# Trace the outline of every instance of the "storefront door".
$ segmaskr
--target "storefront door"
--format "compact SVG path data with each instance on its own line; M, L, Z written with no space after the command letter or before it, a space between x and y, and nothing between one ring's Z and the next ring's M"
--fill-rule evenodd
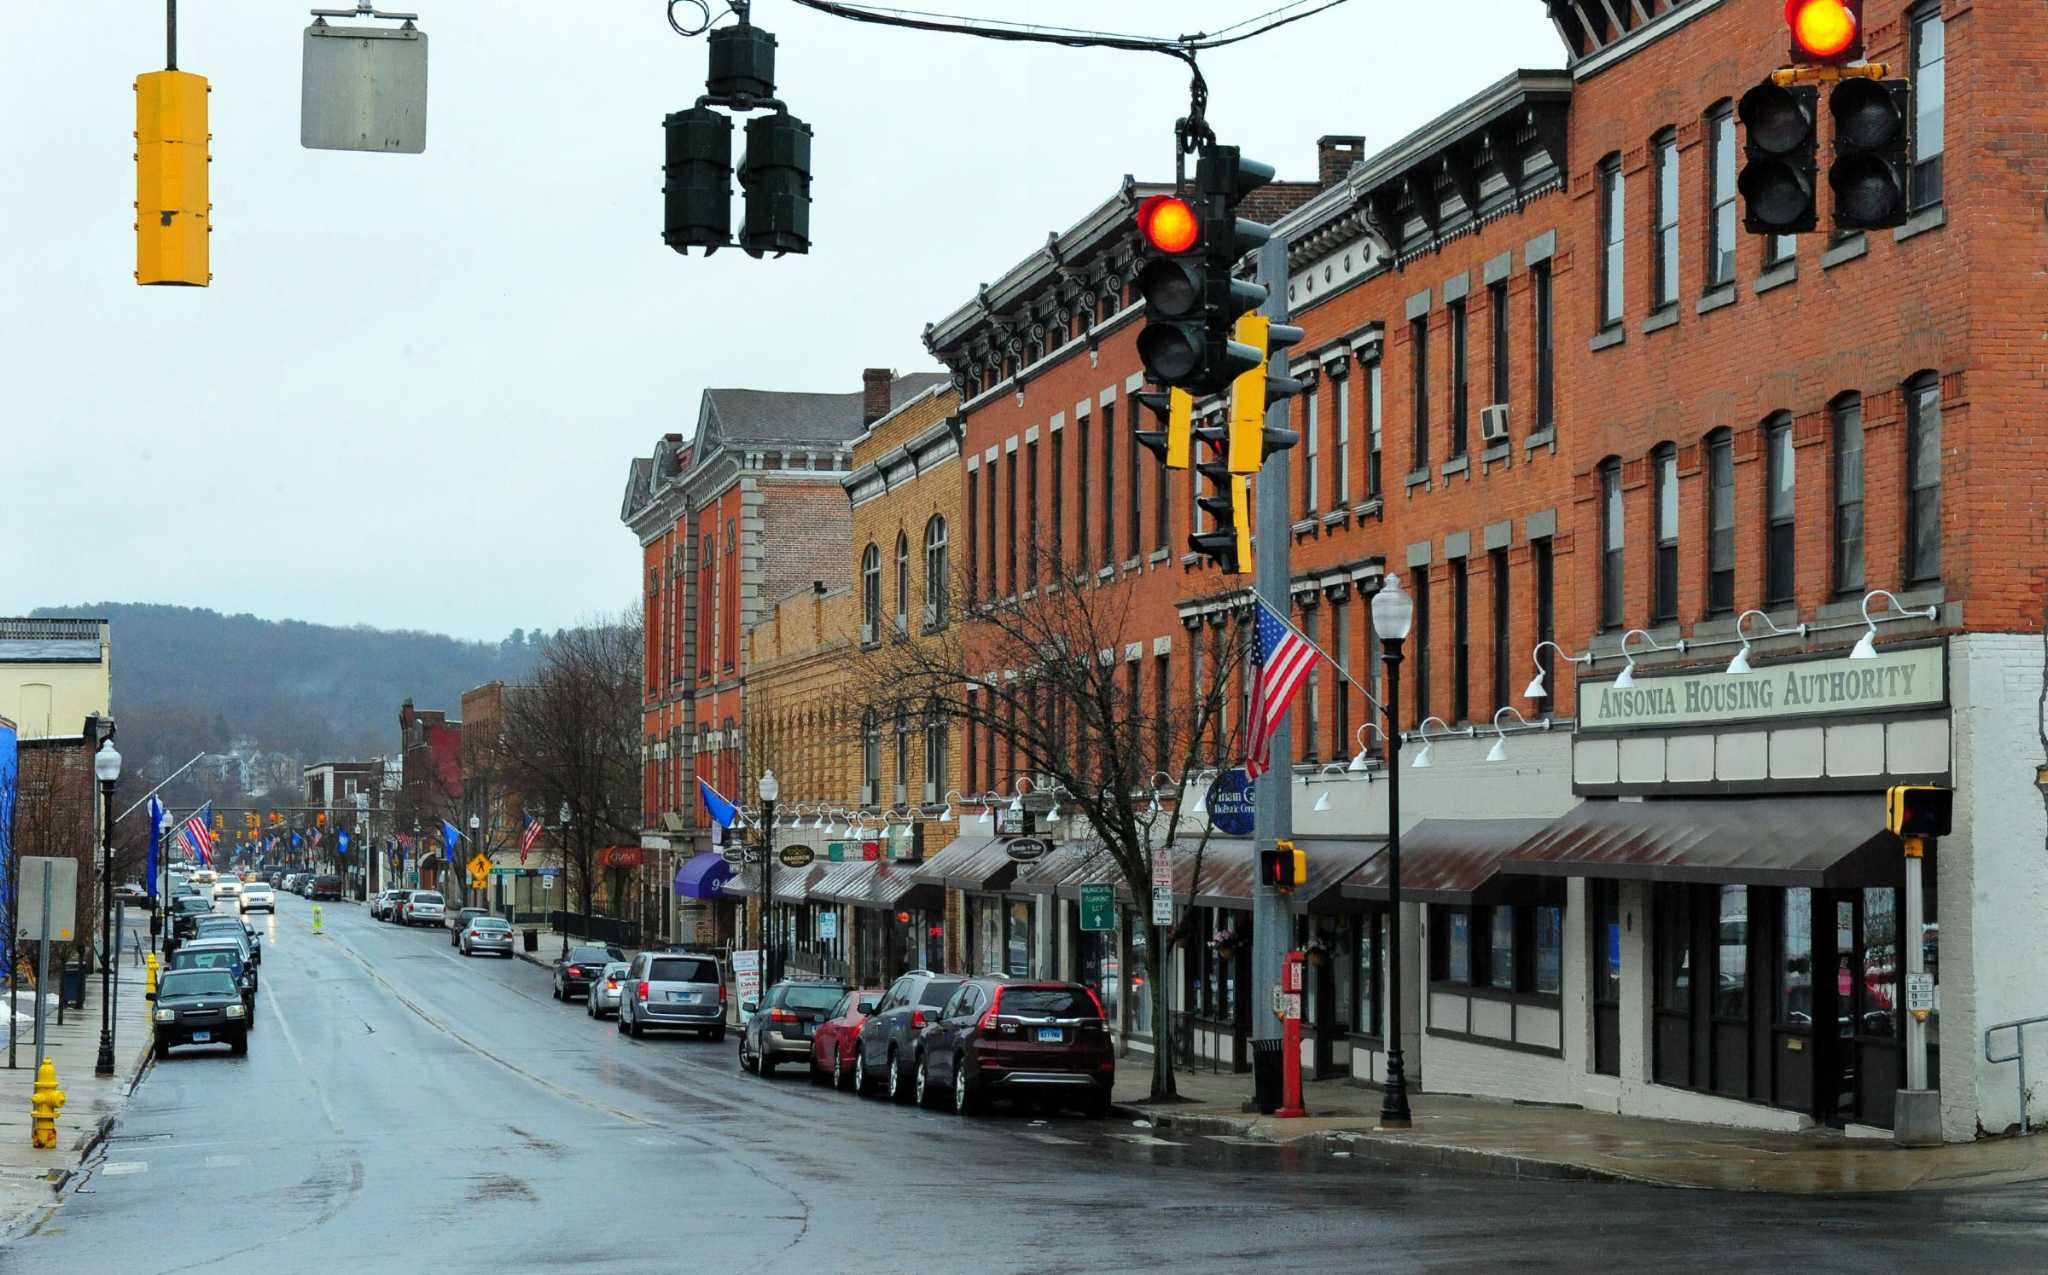
M1825 1119L1891 1126L1895 1092L1904 1082L1904 1057L1899 992L1901 968L1899 891L1889 888L1824 891L1822 915L1828 922L1832 974L1825 979L1833 999L1833 1031L1818 1115Z

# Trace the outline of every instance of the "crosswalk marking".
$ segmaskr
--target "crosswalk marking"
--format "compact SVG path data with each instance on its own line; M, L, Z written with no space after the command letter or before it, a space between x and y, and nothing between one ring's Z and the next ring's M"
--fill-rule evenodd
M205 1166L211 1168L231 1168L241 1166L246 1162L244 1156L240 1154L217 1154L208 1156L204 1160Z
M148 1170L148 1161L127 1161L125 1162L111 1162L104 1165L101 1171L107 1175L114 1176L138 1173Z
M1111 1134L1107 1136L1135 1145L1146 1146L1184 1146L1188 1144L1168 1140L1142 1134Z
M1065 1138L1050 1134L1042 1133L1026 1132L1022 1136L1045 1145L1069 1146L1082 1145L1078 1140Z

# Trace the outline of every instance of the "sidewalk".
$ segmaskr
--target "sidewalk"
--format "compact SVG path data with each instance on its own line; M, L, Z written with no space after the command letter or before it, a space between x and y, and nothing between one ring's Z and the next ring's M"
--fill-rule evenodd
M94 1076L100 1033L100 985L97 970L89 979L84 1009L66 1009L61 1027L52 1009L46 1028L46 1054L54 1061L58 1085L68 1098L57 1119L58 1149L38 1151L31 1146L30 1102L37 1065L29 1020L34 998L25 990L20 999L25 1022L16 1047L17 1068L5 1068L5 1042L0 1040L0 1236L4 1236L48 1203L81 1162L104 1138L150 1059L151 1006L144 998L145 968L123 961L118 970L115 1077L101 1079ZM130 911L131 923L144 914Z
M1397 1164L1523 1177L1631 1182L1689 1188L1815 1194L1945 1190L2048 1179L2048 1137L2007 1137L1914 1150L1895 1148L1888 1139L1851 1137L1828 1128L1789 1134L1632 1117L1487 1099L1411 1092L1413 1129L1397 1133L1376 1130L1381 1091L1340 1081L1309 1082L1303 1095L1309 1117L1284 1120L1242 1111L1253 1090L1251 1075L1175 1072L1181 1102L1151 1106L1149 1057L1134 1055L1121 1062L1116 1090L1118 1110L1126 1119L1151 1120L1157 1129L1309 1145Z

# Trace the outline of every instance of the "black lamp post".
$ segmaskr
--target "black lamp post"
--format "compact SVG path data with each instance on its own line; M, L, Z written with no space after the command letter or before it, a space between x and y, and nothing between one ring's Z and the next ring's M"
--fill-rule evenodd
M558 813L561 832L563 892L565 900L567 889L567 865L570 827L572 816L570 804L565 798L560 805ZM569 938L565 924L560 936L562 941L561 957L566 960L569 949ZM563 908L563 913L566 921L567 908Z
M1380 1127L1405 1130L1411 1126L1403 1056L1401 910L1400 879L1400 814L1399 807L1401 727L1399 721L1399 671L1413 616L1413 600L1402 591L1398 575L1389 575L1372 600L1372 623L1382 645L1387 678L1385 745L1389 780L1388 801L1388 851L1389 915L1388 929L1389 1017L1385 1030L1388 1048Z
M773 890L775 809L779 796L779 783L773 771L764 771L758 783L757 794L760 801L762 832L760 852L763 866L761 904L763 958L763 992L776 981L773 954L773 932L769 919L772 907Z
M102 797L102 834L103 944L101 1009L102 1022L95 1076L112 1077L115 1071L114 1039L111 1012L111 979L113 966L118 957L114 949L112 865L112 834L115 786L120 774L122 759L109 736L95 755L94 766Z

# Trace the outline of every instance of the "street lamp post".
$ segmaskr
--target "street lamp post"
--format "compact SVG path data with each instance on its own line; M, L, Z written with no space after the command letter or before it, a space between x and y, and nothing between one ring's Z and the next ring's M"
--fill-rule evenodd
M159 820L157 903L152 920L152 935L161 935L162 949L168 955L171 936L169 929L171 922L169 911L168 878L171 854L170 837L174 824L167 806Z
M559 808L558 814L559 818L561 843L562 874L565 879L562 887L566 899L567 858L570 826L572 815L570 804L564 799ZM562 943L561 956L566 959L569 948L568 935L565 927L561 934Z
M472 851L476 853L481 853L482 849L480 837L481 820L479 815L472 813L468 821ZM464 885L465 899L469 904L474 905L475 900L468 898L469 886Z
M102 1022L95 1076L112 1077L115 1071L113 1027L111 1013L111 974L117 954L114 950L112 865L112 830L114 819L114 791L121 769L122 759L109 736L95 755L94 766L102 797L102 841L103 941L101 1014Z
M774 985L775 977L773 954L773 936L769 921L772 906L774 821L776 804L779 798L779 782L771 769L763 773L757 785L761 811L762 834L760 852L762 860L762 881L761 900L763 963L763 988Z
M1400 767L1399 676L1403 645L1411 629L1414 601L1402 591L1398 574L1390 574L1371 602L1374 629L1381 642L1387 671L1385 740L1388 776L1388 847L1389 919L1388 926L1389 1018L1385 1029L1388 1048L1380 1127L1403 1130L1411 1126L1403 1057L1401 907L1400 882Z

